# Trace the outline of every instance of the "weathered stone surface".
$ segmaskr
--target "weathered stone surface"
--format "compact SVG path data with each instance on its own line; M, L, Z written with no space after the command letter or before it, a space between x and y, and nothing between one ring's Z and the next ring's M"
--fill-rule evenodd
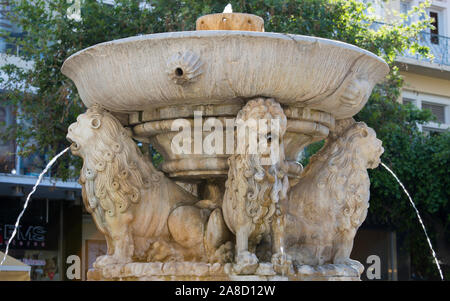
M142 277L148 275L163 275L162 266L163 268L163 263L159 262L152 262L148 263L130 263L125 265L121 273L122 277Z
M88 270L88 280L93 280L97 281L102 280L134 280L145 281L154 280L183 281L187 280L196 281L285 281L289 280L302 281L350 281L359 280L359 276L358 271L347 266L338 264L329 264L321 266L313 266L303 265L297 266L298 271L288 275L278 275L273 271L272 264L265 262L259 263L258 273L251 275L237 275L233 273L225 273L222 265L217 263L213 264L198 263L192 262L173 262L169 263L153 262L147 263L132 263L124 265L114 265L101 268L96 268ZM229 263L230 268L224 270L232 271L232 267Z
M219 13L217 14L211 14L203 16L197 19L196 26L196 30L230 30L251 31L264 32L264 20L260 17L251 14L237 13Z
M83 197L88 210L92 213L100 230L104 232L111 252L107 255L99 257L93 265L103 273L91 272L91 279L160 276L207 277L221 274L272 276L276 274L292 277L312 279L340 277L358 277L363 269L361 264L349 258L355 233L366 217L369 195L369 183L366 168L376 168L383 149L374 132L363 123L356 123L352 120L342 120L337 123L324 148L312 158L308 167L291 190L287 176L289 168L284 158L284 143L280 144L280 157L275 165L257 166L264 155L237 154L230 157L231 166L224 196L220 194L219 182L209 187L211 200L197 201L195 197L157 171L135 148L129 136L118 120L103 110L95 107L79 117L77 123L70 126L68 137L73 142L72 151L85 159L80 180L83 186ZM281 107L273 99L257 99L248 103L241 112L238 118L281 118L281 139L286 131L286 117ZM258 264L258 258L251 252L267 234L271 236L272 265ZM233 265L217 265L212 269L207 263L210 259L229 263L233 254L229 229L236 235L236 256ZM258 175L250 173L252 169L256 172L262 171L278 181L264 184L264 176L257 183L252 180ZM133 257L163 261L167 263L132 263ZM249 205L248 190L263 198L253 205ZM299 263L319 266L314 268L302 265L296 274L291 263ZM259 188L269 189L276 186L277 194L271 193L259 194ZM253 207L260 215L261 221L254 215L249 215L248 206ZM146 210L152 204L159 204L156 212ZM195 259L206 262L193 264L182 259ZM327 223L323 217L331 214L336 216ZM158 224L163 225L162 231L154 228ZM162 193L169 197L163 200L159 197ZM143 236L133 237L138 233L148 233ZM322 221L310 225L314 219ZM300 245L292 242L303 241ZM339 198L336 204L334 195ZM249 229L255 232L242 232Z
M81 156L84 160L80 178L84 202L87 210L91 213L100 231L105 235L108 246L108 255L99 257L94 264L96 268L110 265L131 263L136 258L152 261L187 260L208 261L211 257L216 261L226 261L232 246L226 242L231 238L223 220L220 208L196 206L198 199L156 170L148 159L144 157L120 122L109 113L97 107L93 107L78 117L77 122L71 125L67 137L73 143L71 147L73 154ZM203 239L208 230L208 240ZM213 212L214 219L208 219ZM107 268L106 273L114 273Z
M267 132L257 134L264 136L274 135L281 138L277 153L271 157L269 153L265 154L252 154L249 144L245 145L242 153L233 154L228 161L230 165L222 207L225 221L230 230L236 235L236 246L234 271L238 274L254 274L258 266L258 259L254 253L257 246L265 236L272 236L272 250L274 255L280 251L280 239L279 234L281 225L277 225L276 221L280 218L280 203L286 198L289 187L289 183L287 175L288 171L284 154L284 146L282 138L286 131L287 119L280 105L272 99L259 98L248 102L238 114L237 119L246 122L250 120L270 121L277 120L279 125L278 133L271 132L272 128L267 128ZM276 156L276 162L269 164L273 156ZM272 140L268 139L268 149Z
M163 275L180 276L191 275L196 277L207 276L209 275L210 265L205 263L183 262L168 262L163 265Z
M232 31L198 31L162 33L128 38L99 44L79 52L67 59L62 68L62 72L74 81L82 100L87 107L98 104L111 111L124 112L143 111L154 108L172 105L225 103L231 104L237 99L247 99L261 95L274 98L282 104L290 104L294 106L304 106L333 114L337 119L348 118L355 114L364 106L375 83L382 79L388 72L388 66L383 60L371 53L355 46L336 41L306 36L275 33ZM183 55L186 49L197 55L202 63L202 73L192 81L179 86L168 73L185 75L176 67L168 63L174 55Z
M267 263L261 262L263 263L260 263L256 272L257 275L264 276L272 276L276 275L276 273L273 268L273 266L271 263Z
M295 186L291 188L286 209L286 231L284 235L286 252L291 256L295 263L311 265L319 265L319 269L323 275L349 275L348 269L359 271L356 276L363 272L363 267L360 263L349 258L353 246L353 242L356 232L365 219L369 205L369 189L370 185L367 168L376 168L380 161L380 157L384 150L381 141L377 139L374 131L362 122L356 122L352 119L338 121L335 131L330 134L324 147L311 158L310 162ZM333 270L328 272L328 263L334 263ZM306 273L311 270L307 267L303 267Z
M284 144L280 143L278 163L266 166L258 163L265 155L236 154L230 157L229 176L222 196L219 182L208 186L210 200L199 200L157 171L138 151L120 122L104 110L95 107L79 117L77 123L70 126L68 137L73 142L72 152L85 158L80 180L83 187L83 197L88 210L107 239L110 254L98 258L93 265L103 273L91 272L91 279L158 276L207 277L225 273L232 275L286 276L309 279L344 277L358 277L363 270L361 264L349 258L355 233L367 214L369 194L369 182L366 168L376 168L383 149L373 130L362 123L356 123L351 119L339 121L323 149L315 155L295 186L290 185L287 176L290 168L284 156ZM249 101L237 118L279 118L281 142L286 129L286 117L281 107L272 98ZM267 235L271 236L269 248L265 252L272 253L272 265L260 264L254 250ZM234 265L215 265L212 272L208 261L231 262L233 245L229 230L236 235L236 246ZM148 264L131 262L134 257L168 262ZM298 272L294 271L293 264L303 263ZM249 190L256 195L256 199L248 199ZM192 264L185 259L205 262ZM262 194L258 192L262 187L268 191ZM270 193L271 188L277 187L276 193ZM144 208L157 208L154 213ZM257 211L248 213L249 206ZM330 214L335 217L325 222ZM255 182L261 171L263 176ZM161 194L169 197L160 199ZM267 181L271 177L277 181Z
M228 159L230 155L225 152L226 140L226 125L229 120L234 119L245 104L244 100L231 105L214 104L208 105L192 105L164 107L131 114L130 119L133 126L133 138L142 142L150 143L158 149L164 155L165 159L160 168L171 178L180 180L191 181L195 179L208 179L212 177L226 178L228 171ZM284 106L284 111L289 113L287 117L286 131L284 135L285 154L288 166L288 177L292 179L291 184L295 183L303 169L297 163L298 155L308 144L325 139L334 127L335 120L332 114L310 109ZM224 151L220 154L194 154L194 139L191 139L191 154L177 154L172 151L172 140L180 131L173 131L172 126L177 118L183 118L194 127L194 118L195 111L202 112L202 126L208 118L215 118L223 124ZM206 138L211 133L203 130L202 139Z

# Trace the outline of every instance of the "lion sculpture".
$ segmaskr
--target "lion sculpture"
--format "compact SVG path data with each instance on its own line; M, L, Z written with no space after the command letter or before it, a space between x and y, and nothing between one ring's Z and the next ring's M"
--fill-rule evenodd
M225 225L220 208L206 208L192 195L155 169L150 161L144 157L131 137L131 132L122 126L114 116L99 107L94 106L78 117L76 122L69 127L67 139L72 142L71 151L84 159L79 181L82 186L82 195L87 211L91 213L98 228L106 237L108 254L97 258L94 266L99 267L112 264L140 261L202 261L217 262L228 261L232 259L230 238L230 234Z
M266 245L272 245L273 261L280 258L279 237L282 227L273 224L280 223L280 202L286 199L287 192L289 185L287 174L287 166L284 157L284 147L281 139L286 129L287 120L282 109L278 103L272 99L259 98L248 102L237 115L238 132L239 136L239 121L251 131L250 120L257 121L253 125L265 120L267 125L266 129L258 128L258 143L265 142L267 148L262 153L250 151L250 139L246 140L246 136L238 138L238 148L235 154L231 155L228 160L229 166L228 178L226 182L223 204L223 212L225 221L230 230L236 235L236 244L235 259L233 269L238 274L254 274L257 268L259 260L255 254L257 246L262 240L272 242ZM271 150L272 143L276 142L277 138L279 142L278 153L274 160ZM271 120L279 120L278 136L272 131ZM239 148L239 144L244 140L243 147ZM272 164L267 164L264 162L272 162Z
M285 248L295 264L302 265L344 264L354 268L361 274L364 268L359 262L349 258L353 247L353 240L358 229L365 219L369 205L369 192L370 184L367 169L377 167L380 162L380 157L384 150L381 141L377 139L374 130L370 128L363 122L356 122L352 119L346 119L337 122L335 131L331 133L322 149L311 158L298 183L290 189L286 220Z

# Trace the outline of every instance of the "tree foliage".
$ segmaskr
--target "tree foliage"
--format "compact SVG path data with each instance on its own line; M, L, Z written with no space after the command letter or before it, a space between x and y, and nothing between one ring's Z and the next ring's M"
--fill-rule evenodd
M402 84L402 79L394 62L396 57L406 51L428 55L427 48L420 46L417 42L418 33L430 26L430 21L423 12L426 2L414 10L411 14L423 14L424 18L410 24L403 22L408 16L401 15L399 21L394 24L373 26L375 19L367 14L370 6L354 0L237 0L233 1L189 0L154 0L150 1L116 0L114 5L107 5L95 0L82 0L81 5L81 19L69 18L67 11L73 12L74 4L79 0L13 0L11 19L23 29L25 34L13 41L21 46L21 58L34 63L31 69L19 68L13 65L7 65L2 68L9 79L1 83L5 91L1 100L15 106L17 116L30 121L31 125L19 125L2 134L4 138L16 138L24 153L37 150L52 155L69 145L65 139L67 126L85 109L73 83L60 73L60 69L65 59L75 52L101 42L137 35L171 31L195 30L195 19L205 14L221 12L230 1L235 11L255 14L264 18L266 31L308 35L344 41L368 50L384 58L392 69L384 82L376 86L367 105L356 117L375 129L382 140L386 150L382 159L397 173L409 189L419 208L429 220L438 221L446 230L450 219L448 204L448 184L449 134L427 137L418 130L417 125L431 119L431 113L398 103ZM398 186L388 173L381 169L370 172L372 183L370 216L378 222L394 226L402 231L410 231L412 250L424 249L424 238L413 211ZM416 267L422 269L423 274L436 275L427 251L423 250L412 260ZM81 163L72 157L57 167L56 175L63 178L76 176L68 166ZM309 154L318 149L317 145L309 149Z

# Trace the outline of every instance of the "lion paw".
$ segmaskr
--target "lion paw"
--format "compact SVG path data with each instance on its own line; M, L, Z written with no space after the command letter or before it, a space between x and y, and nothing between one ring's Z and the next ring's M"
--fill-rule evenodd
M258 259L255 254L246 251L238 254L236 258L236 263L233 264L233 269L236 274L241 274L246 275L251 274L255 274L256 271L258 267Z
M353 260L349 258L344 258L342 259L337 259L333 262L336 264L344 264L356 270L357 270L360 275L363 273L364 269L364 265L362 265L359 261Z
M294 273L291 256L285 253L275 253L277 254L273 254L271 261L273 266L273 269L279 274L285 275L294 274Z
M117 256L111 255L105 255L101 256L98 256L93 265L96 268L102 268L109 265L122 264L128 263L131 262L131 259L123 258Z

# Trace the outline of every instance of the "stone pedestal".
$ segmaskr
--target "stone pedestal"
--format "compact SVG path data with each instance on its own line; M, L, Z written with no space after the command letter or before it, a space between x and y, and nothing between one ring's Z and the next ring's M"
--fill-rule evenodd
M197 19L196 26L196 30L232 30L247 31L264 32L264 20L260 17L251 14L239 13L219 13L217 14L212 14L203 16Z
M159 281L358 281L360 280L358 271L354 268L346 265L338 264L331 264L319 266L315 266L303 265L296 267L294 272L287 275L277 275L273 270L271 263L261 263L255 275L235 275L232 270L232 264L228 263L223 265L218 263L212 264L188 262L170 262L166 263L158 262L150 262L148 263L133 263L112 265L101 268L94 268L89 270L87 276L90 281L121 281L125 280L134 281L150 281L154 280Z

